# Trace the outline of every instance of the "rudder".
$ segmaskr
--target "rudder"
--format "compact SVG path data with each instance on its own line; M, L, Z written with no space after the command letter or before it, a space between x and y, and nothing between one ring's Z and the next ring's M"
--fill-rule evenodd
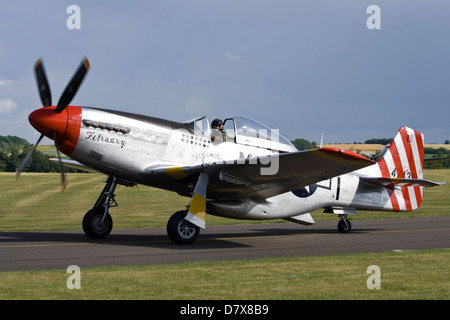
M382 178L395 178L418 179L423 179L424 138L422 133L405 126L401 128L383 156L377 163L381 172ZM422 186L403 185L401 187L390 190L390 197L392 205L394 211L411 211L418 208L422 202L423 190Z

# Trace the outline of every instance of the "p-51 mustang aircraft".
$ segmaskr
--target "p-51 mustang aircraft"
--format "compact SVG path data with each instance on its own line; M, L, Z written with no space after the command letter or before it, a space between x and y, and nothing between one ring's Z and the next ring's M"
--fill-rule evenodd
M168 219L167 230L170 239L177 244L193 243L206 225L206 213L237 219L284 219L304 225L313 225L314 221L309 212L321 208L339 216L338 231L345 233L350 232L351 224L346 216L360 210L408 211L419 208L423 197L423 188L443 184L423 179L423 134L403 126L391 144L387 146L378 159L371 160L350 151L328 148L299 151L276 131L245 117L229 117L222 122L215 119L212 130L207 117L202 117L183 123L118 111L69 105L89 68L89 61L85 58L63 93L57 105L52 107L50 90L42 61L38 59L34 68L43 107L32 112L29 116L30 123L41 134L35 146L46 136L54 141L61 164L101 172L108 176L107 182L92 209L85 214L82 225L87 237L99 239L107 237L111 233L113 222L108 210L114 202L116 184L131 186L140 184L169 190L190 198L188 208L177 212ZM18 175L35 148L33 148L16 171ZM74 160L60 160L59 151L69 156ZM62 171L63 185L66 180Z

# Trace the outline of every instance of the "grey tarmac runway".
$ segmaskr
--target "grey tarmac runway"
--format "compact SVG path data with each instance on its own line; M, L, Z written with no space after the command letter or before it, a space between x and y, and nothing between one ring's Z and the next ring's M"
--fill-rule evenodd
M272 257L311 256L350 253L364 253L403 250L450 248L450 217L434 217L432 218L412 218L373 220L356 220L352 222L353 230L348 234L340 234L337 230L337 221L329 222L320 222L308 227L290 223L273 223L218 226L207 226L206 230L202 231L197 241L190 245L174 245L167 237L165 228L114 229L108 238L100 241L88 239L82 231L24 232L0 232L0 271L37 270L66 268L72 264L81 267L140 265L148 265L205 261L239 260Z

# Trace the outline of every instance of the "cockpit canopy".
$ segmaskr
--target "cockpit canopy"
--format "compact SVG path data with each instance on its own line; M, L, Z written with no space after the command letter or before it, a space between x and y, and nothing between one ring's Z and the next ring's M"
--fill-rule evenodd
M272 129L252 119L240 116L235 116L225 119L223 122L223 131L225 134L224 142L230 142L240 144L249 145L257 147L279 151L291 152L297 150L289 140L279 134L279 129ZM206 136L210 136L211 132L208 119L205 117L199 117L188 122L189 126L195 134Z
M223 131L225 132L228 140L233 140L237 143L275 150L282 151L287 151L289 152L298 150L292 145L292 143L280 134L278 129L272 129L261 123L245 117L236 116L234 117L225 119Z
M197 135L203 136L204 137L208 136L208 138L211 134L210 129L210 125L207 117L203 116L186 121L191 131Z

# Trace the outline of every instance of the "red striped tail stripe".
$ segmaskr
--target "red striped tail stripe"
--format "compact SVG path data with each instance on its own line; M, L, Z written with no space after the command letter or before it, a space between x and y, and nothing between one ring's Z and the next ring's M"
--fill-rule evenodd
M377 162L383 178L396 178L419 179L423 179L423 154L424 150L423 135L417 131L407 127L402 127L390 145L383 158ZM422 202L423 190L423 186L412 186L405 185L388 188L393 211L411 211L418 208Z

